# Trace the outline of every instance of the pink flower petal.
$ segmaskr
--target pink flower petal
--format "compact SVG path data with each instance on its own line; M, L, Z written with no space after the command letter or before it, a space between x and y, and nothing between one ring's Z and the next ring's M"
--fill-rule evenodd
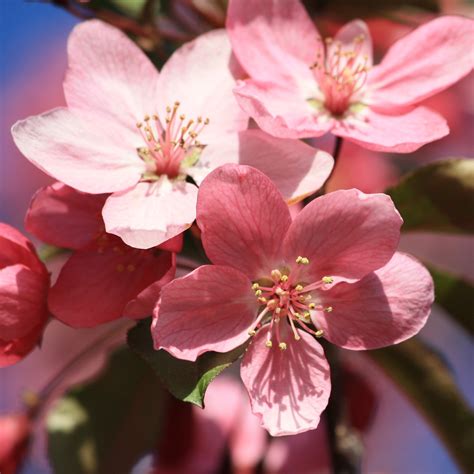
M287 85L282 86L269 83L248 80L240 83L234 91L239 104L257 123L262 130L274 136L282 138L308 138L322 135L331 129L334 121L329 117L318 116L310 105L308 100L315 95L311 92Z
M468 74L474 66L474 56L472 52L472 47L474 35L474 20L467 18L452 16L445 16L433 20L421 26L397 42L391 47L381 63L369 73L369 84L374 90L371 100L372 103L386 107L414 104L443 90Z
M270 81L283 84L300 80L311 80L312 75L309 67L315 62L317 54L321 46L318 33L313 23L301 3L297 0L231 0L228 7L227 26L234 52L242 65L252 78L263 81Z
M8 341L0 339L0 368L12 365L18 362L31 352L41 340L42 335L47 316L45 310L45 318L41 323L32 328L26 336Z
M255 315L255 299L249 279L242 273L230 267L204 265L184 277L173 281L163 288L160 301L155 309L152 331L155 349L164 349L177 358L193 361L201 354L208 351L227 352L244 343L249 337L248 332Z
M337 33L332 44L329 48L331 52L336 46L336 42L340 43L343 51L353 51L357 44L358 54L357 58L363 66L372 66L373 58L373 49L371 36L367 24L361 20L353 20L342 27ZM360 59L365 59L365 61L360 61ZM360 41L357 40L359 36Z
M31 269L40 274L46 274L46 270L43 263L39 260L34 247L30 241L14 228L6 224L0 222L0 269L12 265L21 264Z
M308 271L315 280L325 276L358 279L386 264L392 257L398 245L402 220L389 196L382 194L367 195L355 189L336 191L316 199L303 209L293 221L283 244L288 263L293 262L299 255L309 259Z
M443 117L427 108L423 107L419 107L407 112L402 112L398 115L386 115L373 110L368 110L364 117L364 120L356 118L338 122L333 132L334 134L352 141L363 147L376 151L407 153L413 152L425 144L442 138L449 133L449 129Z
M46 299L49 284L49 280L46 274L36 272L22 264L16 264L0 269L0 339L9 341L27 336L33 327L45 322L47 318Z
M123 312L123 315L130 318L137 319L143 318L151 315L156 304L160 296L162 287L174 279L176 271L176 260L175 255L171 255L167 252L155 253L157 260L156 265L164 265L169 270L161 276L160 279L154 282L143 290L133 299L127 304Z
M50 291L48 303L51 311L56 318L73 327L92 327L121 317L127 304L134 299L146 288L161 278L166 277L173 263L172 254L156 250L150 251L141 251L127 247L118 239L110 236L107 241L101 241L101 244L94 244L82 250L77 251L71 256L62 269L56 283Z
M25 220L27 230L41 240L49 244L71 249L78 249L87 245L102 232L104 228L102 220L101 211L107 197L106 195L93 195L80 192L58 182L52 185L42 188L35 194L30 204Z
M114 194L108 198L103 209L103 216L107 232L119 236L126 244L136 248L147 249L158 245L179 234L191 226L195 218L196 212L197 189L194 185L181 181L172 181L163 175L158 181L152 183L142 182L131 189L122 193Z
M136 121L141 121L147 113L151 115L156 112L154 108L158 98L158 72L151 62L136 44L117 28L98 20L91 20L79 24L73 30L68 41L68 61L69 65L64 86L65 96L69 108L88 115L93 111L94 115L102 117L107 126L112 122L122 130L116 137L116 142L121 143L125 133L135 132Z
M202 143L207 144L220 137L221 134L245 129L249 118L240 108L232 92L235 85L236 77L243 75L232 55L230 43L224 30L218 30L201 35L195 40L186 44L177 50L166 63L162 69L159 81L160 96L159 113L161 118L166 116L166 107L173 105L176 100L180 102L179 113L184 113L187 119L209 118L210 122L199 135L198 139Z
M324 336L331 342L345 348L356 350L375 349L399 343L417 334L425 324L430 312L434 297L433 281L425 267L408 255L396 253L392 259L383 267L355 283L339 283L322 295L324 303L333 306L333 313L319 313L313 318L317 327L324 330Z
M202 242L206 253L213 263L220 265L229 265L243 272L251 279L266 275L281 262L281 243L291 221L287 205L273 183L261 172L248 166L230 164L221 167L209 174L200 187L197 208L197 222L202 232Z
M319 189L324 183L331 172L333 165L333 158L327 153L307 145L301 141L275 138L256 129L252 129L223 137L204 149L198 163L187 171L199 185L208 173L219 166L229 163L235 163L252 166L261 171L273 181L286 200L296 202Z
M329 366L321 346L313 337L302 331L300 341L294 341L287 325L282 325L282 337L288 348L283 351L275 344L270 348L266 347L267 327L259 330L244 356L241 367L241 377L249 393L253 413L260 416L263 426L274 436L300 433L317 428L321 413L326 407L330 392L330 381Z
M81 191L98 194L123 190L137 183L145 169L145 164L138 156L136 149L141 143L139 134L129 136L123 134L113 121L107 122L99 121L95 118L83 119L66 109L60 108L16 123L12 129L13 138L20 151L36 166L58 180Z
M332 472L329 451L329 443L327 437L327 428L324 416L317 429L296 435L272 439L264 461L264 472L268 472L274 474L287 474L291 472L301 474L328 474Z

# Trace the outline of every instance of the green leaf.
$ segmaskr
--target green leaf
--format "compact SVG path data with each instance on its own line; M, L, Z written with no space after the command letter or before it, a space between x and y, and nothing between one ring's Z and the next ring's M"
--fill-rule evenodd
M474 307L474 287L468 282L458 277L447 272L436 269L432 266L428 266L430 272L433 278L435 286L435 291L436 303L445 309L459 325L468 331L472 335L474 335L474 319L472 314Z
M146 360L169 391L180 400L192 403L202 408L204 407L204 396L207 388L213 379L240 357L245 350L247 343L227 353L208 352L202 355L194 362L176 359L164 350L154 351L150 330L150 319L142 321L129 331L127 340L130 348Z
M417 231L459 233L473 234L474 230L474 220L471 215L474 208L474 160L466 159L451 159L444 161L439 161L417 169L412 173L406 176L397 186L387 190L405 221L403 227L403 231Z
M439 2L435 0L360 0L349 2L346 0L304 0L304 4L312 14L320 16L327 15L333 18L347 21L356 18L361 18L375 16L384 16L389 17L403 8L410 10L414 9L431 12L440 12Z
M474 447L474 414L460 392L452 375L438 355L417 337L403 343L387 348L366 352L383 369L417 407L420 412L437 433L463 472L473 472L474 464L473 445Z
M55 474L129 474L132 468L139 458L157 445L163 418L162 404L166 393L148 365L128 349L121 349L112 355L107 366L95 380L76 387L70 390L55 403L47 416L48 452L51 465Z

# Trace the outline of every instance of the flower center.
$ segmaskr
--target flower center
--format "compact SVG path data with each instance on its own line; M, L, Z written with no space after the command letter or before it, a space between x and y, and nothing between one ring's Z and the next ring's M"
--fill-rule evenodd
M363 89L367 78L367 73L369 69L368 56L362 53L362 47L365 40L364 35L358 35L349 46L343 47L342 43L331 38L326 38L322 53L318 53L316 62L311 67L314 76L324 96L324 107L335 116L340 116L344 114L354 100L354 96Z
M147 165L147 170L142 179L146 181L155 180L164 174L173 179L186 174L184 169L196 164L203 146L197 139L198 135L209 122L208 118L187 119L185 115L177 113L181 103L175 102L172 108L167 106L164 126L157 115L145 116L143 122L138 122L137 127L141 133L146 145L137 149L138 155Z
M272 348L274 338L280 349L284 351L287 347L286 342L281 340L280 333L280 322L286 318L292 330L295 340L301 339L299 332L302 329L317 337L322 337L324 331L310 328L312 324L311 315L313 311L323 311L330 313L334 309L330 306L325 307L318 302L317 290L326 288L333 283L333 277L325 276L319 281L308 284L291 282L290 273L287 269L273 269L270 277L253 283L252 288L262 309L249 331L249 335L253 336L260 327L267 322L270 326L266 343L267 347ZM298 256L296 260L297 265L309 265L309 258Z

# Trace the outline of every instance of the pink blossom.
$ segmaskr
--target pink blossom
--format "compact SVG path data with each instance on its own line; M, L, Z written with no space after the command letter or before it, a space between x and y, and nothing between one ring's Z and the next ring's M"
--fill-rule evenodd
M27 355L39 342L48 317L46 301L49 285L49 276L44 265L39 259L31 242L15 229L6 224L0 223L0 367L8 366L17 362Z
M106 199L102 212L107 232L121 237L127 245L144 249L153 247L186 230L195 220L197 187L185 178L190 177L199 185L209 171L226 162L252 164L275 180L286 197L291 200L300 199L318 189L329 175L333 164L331 156L306 145L289 140L277 140L257 130L246 131L248 116L240 108L232 92L236 77L241 77L242 73L231 53L230 44L223 30L207 33L177 50L159 73L141 50L119 30L98 20L90 20L75 27L69 38L68 49L69 66L64 85L67 108L60 108L16 123L12 130L15 143L30 161L56 179L80 191L96 194L113 193Z
M237 381L230 377L220 376L209 387L205 395L206 405L205 410L195 407L182 407L183 403L172 400L167 412L172 414L176 408L176 416L172 418L171 425L176 426L176 417L180 418L179 423L181 430L170 428L164 441L159 447L158 454L153 474L207 474L218 471L223 462L227 444L233 468L232 472L251 472L263 457L266 450L266 433L259 425L258 420L251 415L243 389ZM183 445L183 432L188 433L187 444Z
M382 194L367 195L355 189L338 191L315 199L292 220L284 200L270 180L253 167L226 165L210 173L200 187L197 211L197 222L202 232L202 241L207 255L214 265L204 265L189 274L166 285L155 309L152 330L156 350L162 348L176 357L192 361L206 351L226 352L252 339L242 361L241 375L251 398L252 409L272 435L294 434L316 428L327 402L330 389L329 368L322 348L315 338L322 337L344 348L358 350L378 348L403 341L417 333L427 321L433 299L433 283L427 270L410 256L396 252L402 220L389 197Z
M423 25L393 44L379 65L373 66L371 37L366 24L359 20L348 23L333 38L322 39L299 0L230 0L227 26L235 55L251 77L236 88L235 92L240 104L257 122L262 129L275 136L289 138L306 138L318 136L330 131L335 135L347 139L372 150L407 153L415 150L424 144L442 138L450 131L442 116L417 103L445 89L469 73L473 67L472 42L474 38L474 23L471 19L453 16L441 17Z
M25 414L20 413L4 415L0 417L0 472L3 474L14 474L19 472L20 467L26 453L31 432L31 423L30 418Z
M174 277L176 265L174 252L179 251L181 246L181 237L176 237L157 248L146 250L132 248L123 243L121 239L105 232L101 216L101 209L108 196L87 194L75 190L61 183L57 183L38 190L31 203L26 218L26 225L28 230L42 241L74 251L63 267L56 282L49 292L48 304L51 312L56 318L73 327L90 327L116 319L123 315L136 318L149 316L158 297L162 286Z

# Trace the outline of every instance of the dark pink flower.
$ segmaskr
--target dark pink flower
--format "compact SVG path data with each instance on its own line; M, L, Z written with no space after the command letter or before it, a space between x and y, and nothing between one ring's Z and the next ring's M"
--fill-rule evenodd
M31 422L29 417L24 414L8 414L0 417L0 472L3 474L14 474L18 472L21 464L25 456L31 432Z
M257 122L262 129L275 136L289 138L306 138L320 136L329 131L372 150L410 153L424 144L442 138L450 131L444 119L426 107L416 107L419 102L448 87L469 73L473 67L472 43L474 36L474 22L468 18L449 16L438 18L420 27L395 43L378 66L373 67L371 38L366 24L359 20L347 24L332 38L322 41L313 23L299 0L230 0L229 5L227 26L235 55L251 77L236 88L235 92L240 104Z
M49 275L44 265L39 259L31 242L15 229L6 224L0 223L0 367L11 365L25 357L39 342L48 317L48 313L46 304L49 285Z
M173 278L175 273L175 256L173 252L179 251L181 244L181 235L165 243L159 248L144 250L128 247L119 237L105 233L100 210L108 196L87 194L75 190L61 183L55 184L38 190L31 203L26 218L26 226L30 232L45 242L75 251L62 268L55 285L50 290L48 304L51 312L56 318L73 327L91 327L123 316L144 317L149 316L158 297L162 286Z
M15 142L24 155L34 164L58 180L80 191L97 194L112 193L106 200L102 212L107 232L119 236L130 246L145 249L158 245L190 227L195 218L197 187L185 179L191 176L198 186L208 172L226 162L251 164L275 179L287 199L300 199L318 189L328 177L333 165L331 156L305 144L287 140L277 140L257 130L246 131L249 116L241 110L233 94L235 78L242 74L232 54L229 41L224 30L207 33L177 50L159 73L143 52L119 30L98 20L91 20L75 27L69 38L68 49L69 66L64 85L67 108L61 108L18 122L12 129Z
M337 191L314 200L291 221L287 205L273 183L256 169L247 166L227 165L214 171L204 180L199 193L197 219L206 253L214 265L205 265L165 286L155 310L152 330L156 349L163 348L179 359L193 360L206 351L226 352L253 338L242 360L241 375L250 395L253 412L261 417L263 425L274 435L292 434L316 428L330 392L329 368L322 348L315 338L322 336L341 347L356 350L377 348L400 342L416 334L426 322L433 299L433 283L427 270L410 256L396 253L402 220L389 197L382 194L367 195L357 190Z

